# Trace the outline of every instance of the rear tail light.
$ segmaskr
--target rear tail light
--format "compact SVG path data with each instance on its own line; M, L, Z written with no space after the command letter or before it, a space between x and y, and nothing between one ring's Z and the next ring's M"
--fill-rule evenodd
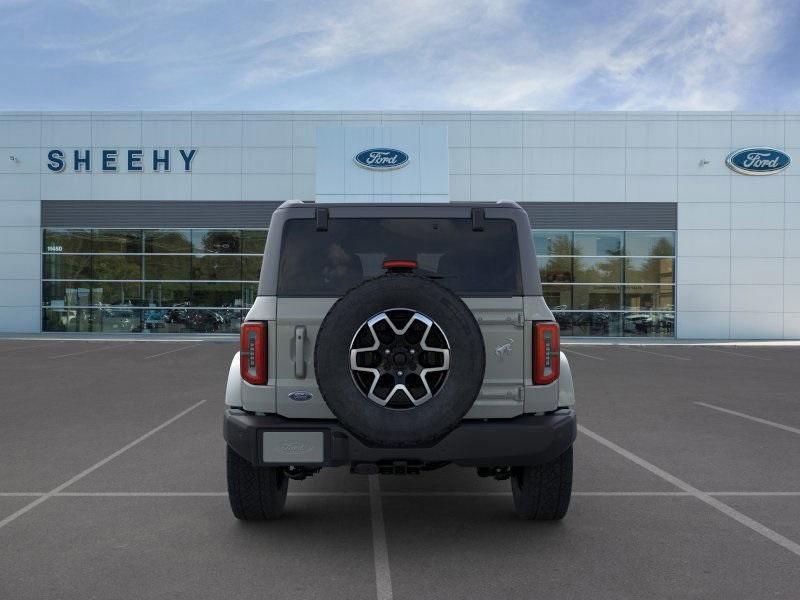
M262 385L267 383L267 322L244 322L241 327L240 336L240 369L241 377L250 384Z
M559 377L560 365L560 332L558 323L547 322L533 323L533 378L534 384L550 384Z

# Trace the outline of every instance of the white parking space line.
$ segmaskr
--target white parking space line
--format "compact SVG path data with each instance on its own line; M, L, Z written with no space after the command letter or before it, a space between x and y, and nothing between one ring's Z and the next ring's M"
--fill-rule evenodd
M112 349L120 347L125 346L133 342L128 342L126 343L113 345L111 346L105 346L76 352L57 355L52 356L49 358L60 358L80 355L88 353Z
M227 497L227 492L59 492L51 495L58 497L72 497L76 498L87 497L148 497Z
M692 359L685 357L679 356L663 352L657 352L646 350L640 348L636 348L629 346L620 346L628 350L635 351L658 356L671 358L679 360L689 361Z
M749 420L755 422L773 427L796 434L800 435L800 429L771 421L714 405L699 401L694 403L696 404L711 409Z
M373 546L374 564L376 584L376 600L392 600L393 595L386 537L386 532L383 514L380 487L380 481L378 475L369 475L369 490Z
M178 348L163 352L143 357L144 359L148 359L162 356L168 354L188 349L197 347L198 343L199 342L195 342L190 345Z
M577 428L580 432L655 475L668 482L729 517L796 555L800 557L800 544L795 542L771 529L706 493L627 450L594 432L579 424Z
M735 351L722 350L705 346L699 345L695 347L705 350L713 352L725 354L739 357L744 358L750 358L763 361L771 361L771 359L765 357L761 357L750 354L743 353Z
M61 492L51 495L59 497L171 497L228 497L228 492ZM369 492L289 492L288 497L365 497L369 496ZM23 494L36 496L45 494Z
M61 484L0 521L0 529L28 512L37 506L93 472L174 422L206 402L206 400L201 400L139 437L90 467Z
M567 348L563 348L564 351L568 353L587 358L595 360L604 361L605 359L592 355L586 354Z
M289 492L288 495L296 497L365 497L371 494L368 492Z
M43 492L0 492L0 497L39 497L49 495L55 497L88 498L145 497L164 498L175 497L228 497L228 492L62 492L50 494ZM694 497L693 493L680 491L649 491L572 491L572 497ZM479 492L463 491L441 492L398 492L381 492L380 497L510 497L512 492ZM800 497L800 491L708 491L703 493L713 497L737 496L746 497ZM370 497L370 492L332 492L289 492L288 497L311 498L348 497Z
M382 492L380 496L389 497L488 497L509 496L512 492L490 492L484 491L480 492L468 491L433 491L429 492L419 491L392 491L388 492Z
M512 495L510 491L498 492L477 492L463 491L441 492L382 492L380 496L387 497L508 497ZM635 491L601 492L587 492L573 491L571 496L590 497L653 497L692 496L687 492L668 492L664 491L650 492Z
M720 492L706 492L711 496L718 496L725 497L723 496L758 497L800 497L800 491L779 492L749 491L722 491Z
M663 491L653 492L631 491L621 491L617 492L573 492L573 496L590 497L680 497L691 496L691 494L687 492L669 492Z

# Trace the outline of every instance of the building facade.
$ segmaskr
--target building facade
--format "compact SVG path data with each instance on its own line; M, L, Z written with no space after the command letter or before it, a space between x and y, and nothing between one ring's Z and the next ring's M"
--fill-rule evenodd
M55 113L0 113L0 332L119 332L166 333L235 331L255 295L261 254L271 212L283 200L403 202L511 200L522 204L531 215L545 296L567 336L636 337L694 339L800 339L800 167L789 162L800 149L800 113L757 114L721 112L661 113L449 112ZM398 148L407 160L402 166L379 171L354 159L362 150Z

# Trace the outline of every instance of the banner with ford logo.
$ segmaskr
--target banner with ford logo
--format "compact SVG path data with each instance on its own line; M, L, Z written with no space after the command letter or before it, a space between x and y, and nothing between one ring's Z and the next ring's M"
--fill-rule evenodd
M779 172L785 169L790 165L791 161L790 157L782 151L771 148L754 147L737 150L728 155L726 159L727 166L734 171L742 174L751 175L767 175Z
M409 160L408 154L400 150L389 148L371 148L362 151L354 156L354 161L360 166L367 169L376 170L389 170L401 168L407 164Z

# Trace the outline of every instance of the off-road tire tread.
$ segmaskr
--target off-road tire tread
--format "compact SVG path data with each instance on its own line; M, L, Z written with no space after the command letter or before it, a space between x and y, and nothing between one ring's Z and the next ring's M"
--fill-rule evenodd
M528 520L545 521L560 520L566 515L570 502L572 486L573 460L573 450L571 446L567 451L549 462L540 465L517 467L512 470L512 490L515 509L520 518Z
M281 469L274 467L258 467L251 464L228 446L227 451L227 477L228 495L232 512L237 519L250 521L271 520L279 518L284 510L288 488L288 478Z

